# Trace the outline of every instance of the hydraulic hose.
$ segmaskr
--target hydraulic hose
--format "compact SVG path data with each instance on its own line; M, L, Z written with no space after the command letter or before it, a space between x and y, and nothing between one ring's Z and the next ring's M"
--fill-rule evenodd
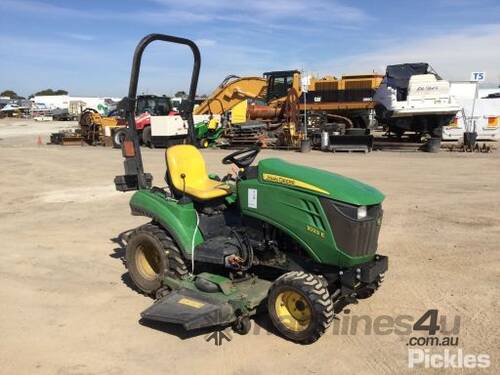
M196 232L197 232L199 224L199 217L197 212L195 210L196 218L196 225L193 233L192 242L191 262L191 267L192 265L191 272L194 275L195 254L195 247L194 245Z
M237 240L241 250L245 254L240 254L244 256L245 264L241 266L241 271L246 271L250 269L252 267L253 263L254 256L253 249L249 241L247 236L245 234L245 240L242 240L241 236L233 229L231 231L234 235Z

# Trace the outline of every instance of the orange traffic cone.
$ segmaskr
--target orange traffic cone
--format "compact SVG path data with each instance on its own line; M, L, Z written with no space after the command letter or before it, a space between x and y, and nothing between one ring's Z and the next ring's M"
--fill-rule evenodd
M42 145L43 144L41 136L38 136L37 141L38 142L36 142L38 146Z

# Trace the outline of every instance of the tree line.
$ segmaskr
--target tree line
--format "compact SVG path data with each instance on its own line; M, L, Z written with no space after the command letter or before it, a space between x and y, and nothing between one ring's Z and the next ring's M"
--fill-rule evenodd
M35 96L46 96L67 95L68 91L61 89L55 90L49 89L45 89L32 94L27 98L31 99ZM14 90L7 89L0 93L0 96L4 96L9 97L12 99L25 99L25 97L18 95ZM185 91L177 91L174 96L176 97L187 98L187 95ZM208 95L201 95L200 98L206 98Z
M67 95L68 91L60 89L56 90L50 89L44 89L46 90L42 90L30 95L28 98L32 98L35 96L48 96L63 95ZM0 96L4 96L9 97L12 99L25 99L25 97L21 96L18 95L15 91L8 89L0 93Z

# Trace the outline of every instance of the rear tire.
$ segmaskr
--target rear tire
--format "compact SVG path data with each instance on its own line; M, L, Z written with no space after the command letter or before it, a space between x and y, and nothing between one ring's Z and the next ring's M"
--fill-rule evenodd
M329 293L322 280L318 276L300 271L301 272L293 271L283 275L275 281L271 287L268 297L268 309L269 315L274 325L281 335L293 341L304 344L309 344L314 342L322 336L331 324L334 316L334 307Z
M127 133L125 128L120 128L115 131L114 130L113 139L113 148L121 148L121 146L125 138Z
M136 229L129 237L126 250L126 265L132 280L138 289L144 294L154 296L157 291L163 286L163 279L167 274L181 279L189 273L182 258L179 250L164 229L154 224L147 224Z
M142 143L146 146L152 148L152 137L151 126L148 126L143 129L141 137Z

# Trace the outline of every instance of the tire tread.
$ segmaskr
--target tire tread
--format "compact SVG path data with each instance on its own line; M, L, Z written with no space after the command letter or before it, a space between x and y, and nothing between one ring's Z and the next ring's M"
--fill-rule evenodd
M270 312L274 307L274 301L268 301L268 307L271 318L275 326L282 335L294 341L305 344L313 343L321 337L332 323L334 316L334 309L332 300L323 280L317 275L306 273L302 271L291 271L280 276L273 284L270 291L270 296L273 296L273 289L289 286L302 292L309 300L314 311L313 315L316 317L312 323L312 327L307 329L308 333L306 337L295 337L282 329L279 322L275 322L274 314Z

